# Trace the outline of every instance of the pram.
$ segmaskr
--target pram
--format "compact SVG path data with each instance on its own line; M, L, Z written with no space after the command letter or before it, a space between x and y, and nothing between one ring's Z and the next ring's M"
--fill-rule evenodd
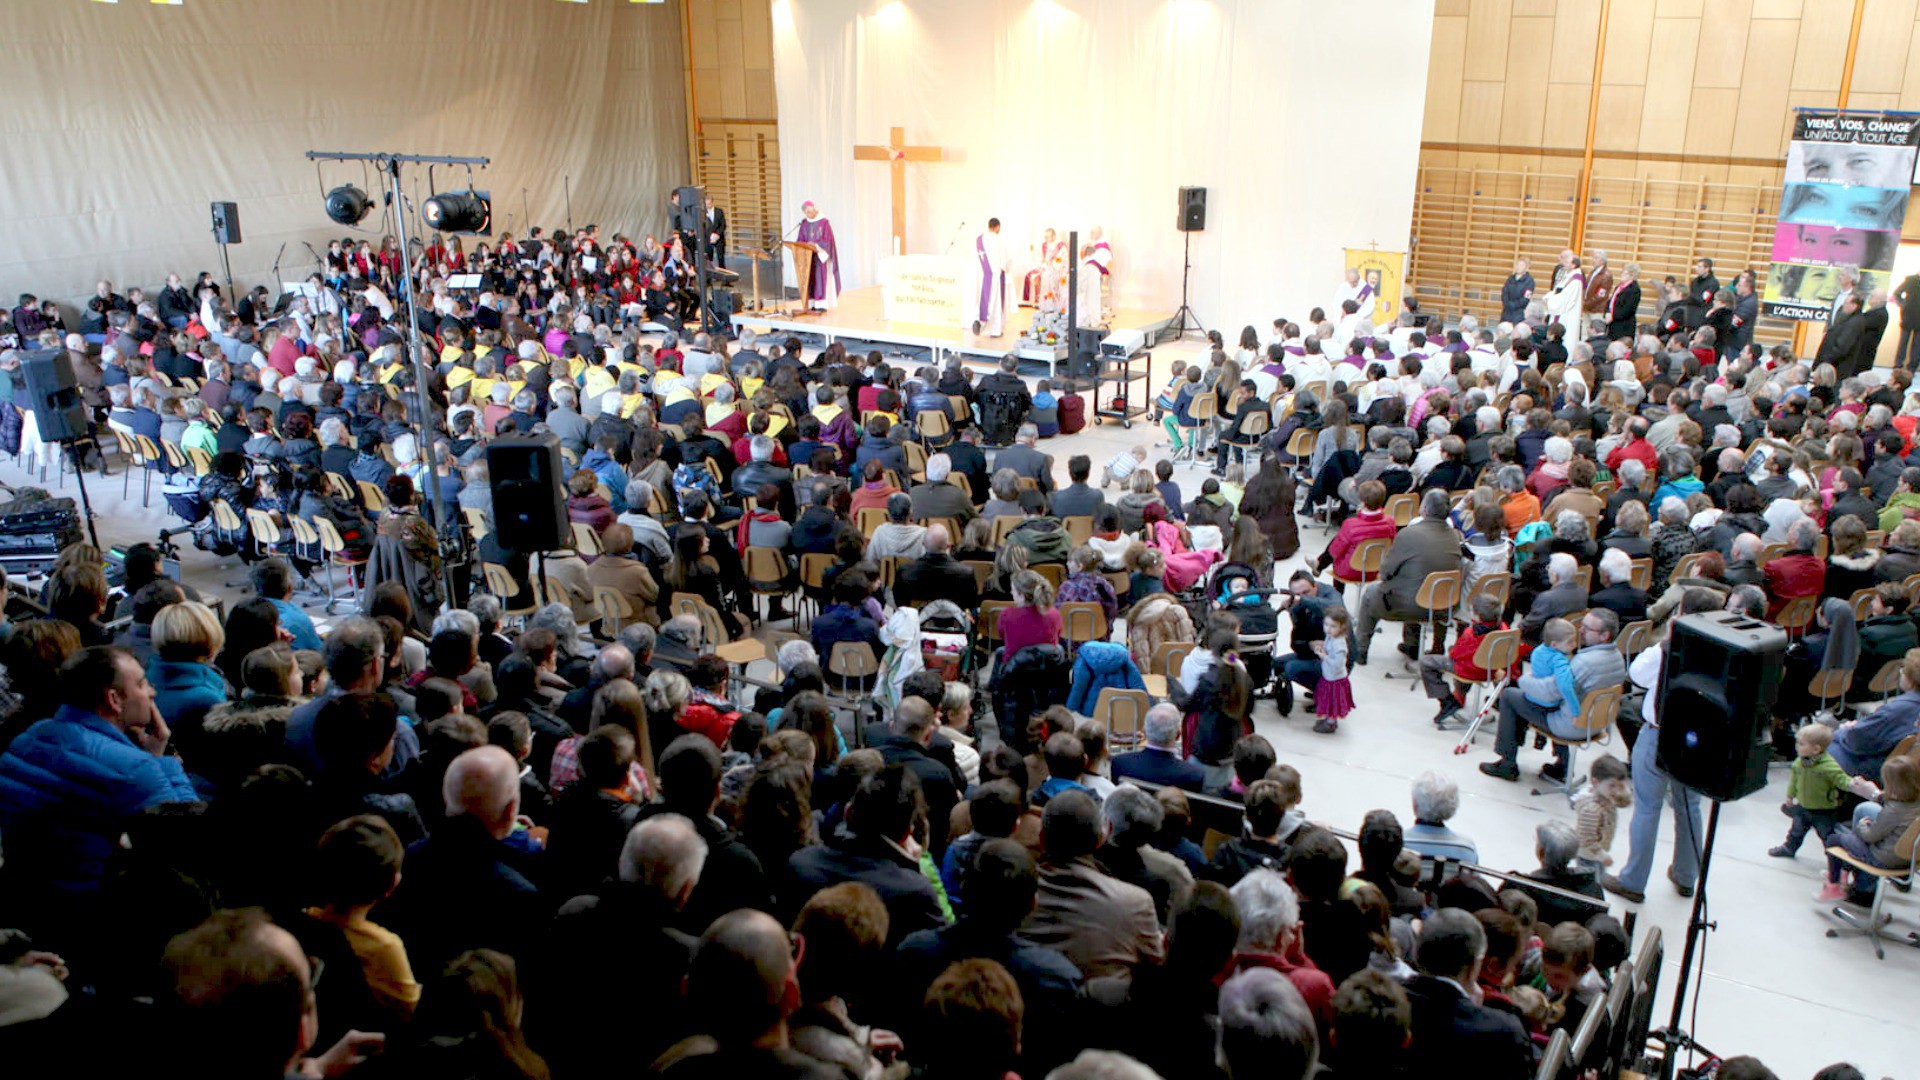
M924 669L939 672L945 681L952 682L971 675L973 619L953 601L939 600L927 605L920 613L920 640Z
M1240 619L1240 657L1247 670L1256 695L1269 692L1273 681L1275 649L1279 632L1279 612L1270 604L1275 589L1257 587L1258 576L1253 568L1243 563L1231 562L1215 567L1209 584L1210 610L1231 612Z

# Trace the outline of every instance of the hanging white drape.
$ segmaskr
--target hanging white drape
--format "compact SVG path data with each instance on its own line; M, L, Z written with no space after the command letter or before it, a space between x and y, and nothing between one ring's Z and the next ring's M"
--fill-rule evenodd
M853 160L855 144L882 144L891 126L904 126L909 144L944 146L947 162L907 165L908 251L967 253L990 215L1001 218L1010 249L1022 257L1044 228L1088 230L1102 224L1115 250L1115 304L1170 311L1180 302L1183 236L1175 229L1176 191L1183 184L1208 187L1207 231L1192 235L1191 301L1201 318L1233 339L1243 323L1265 328L1276 315L1304 319L1309 307L1331 305L1349 246L1405 251L1412 215L1434 0L774 0L773 17L786 223L809 198L834 222L846 289L872 284L887 247L891 217L889 165Z

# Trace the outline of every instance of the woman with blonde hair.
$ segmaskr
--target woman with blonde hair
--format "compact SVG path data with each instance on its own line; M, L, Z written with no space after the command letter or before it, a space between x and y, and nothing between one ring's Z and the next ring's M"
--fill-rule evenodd
M163 607L155 616L151 627L154 653L147 666L147 679L153 686L155 708L179 738L183 731L196 732L209 709L228 700L229 691L226 679L212 661L225 646L226 636L218 616L206 605L192 601L182 601Z
M1021 570L1011 579L1014 606L1001 612L999 625L1006 655L1011 656L1021 648L1030 645L1059 645L1063 632L1062 616L1055 605L1055 591L1046 579L1032 570Z

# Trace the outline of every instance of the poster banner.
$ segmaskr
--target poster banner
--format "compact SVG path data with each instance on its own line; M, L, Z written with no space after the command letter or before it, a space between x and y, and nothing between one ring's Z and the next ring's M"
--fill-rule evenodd
M1827 320L1839 299L1841 267L1855 269L1861 294L1887 288L1903 224L1920 141L1920 113L1802 109L1796 110L1793 134L1786 160L1785 180L1763 300L1762 314L1790 320Z
M887 320L943 327L969 326L976 315L980 273L978 259L928 255L898 255L882 259L880 265L884 312ZM967 302L970 295L977 302L972 306Z
M1371 287L1374 304L1374 310L1370 320L1375 326L1389 326L1401 313L1402 294L1406 253L1381 251L1374 249L1345 249L1345 268L1359 269L1363 281Z

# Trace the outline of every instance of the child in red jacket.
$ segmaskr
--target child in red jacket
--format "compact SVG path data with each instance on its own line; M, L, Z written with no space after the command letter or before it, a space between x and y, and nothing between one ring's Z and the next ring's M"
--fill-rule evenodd
M1452 684L1452 679L1485 680L1488 674L1473 664L1480 643L1487 635L1509 628L1501 619L1502 603L1497 597L1483 593L1473 600L1473 621L1445 656L1429 655L1421 657L1420 672L1427 695L1439 703L1439 709L1434 719L1436 726L1442 726L1463 709L1464 701Z

